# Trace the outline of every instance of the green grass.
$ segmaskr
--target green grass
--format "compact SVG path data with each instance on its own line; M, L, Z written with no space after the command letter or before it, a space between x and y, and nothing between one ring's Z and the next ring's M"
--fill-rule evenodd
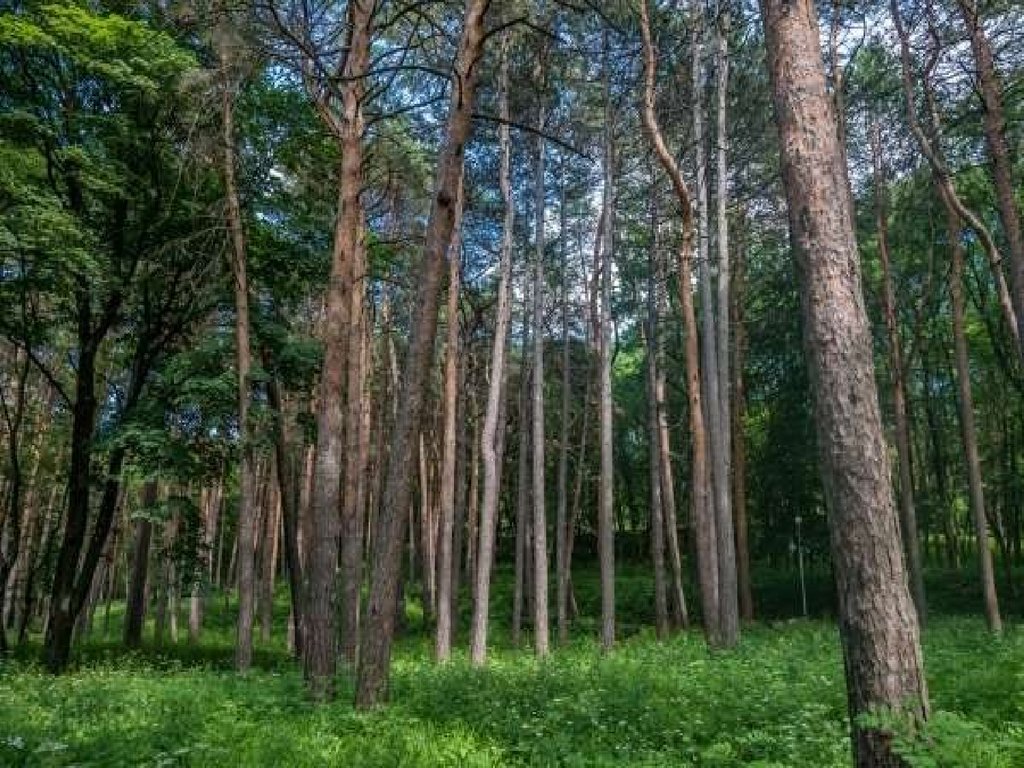
M643 578L627 576L622 581L624 621L633 627L615 652L604 657L584 628L546 663L538 663L527 650L512 649L500 631L488 669L472 670L462 652L444 667L430 661L430 635L415 623L398 645L393 669L391 705L373 713L355 713L350 705L351 679L341 676L339 701L316 709L305 698L300 672L282 645L285 602L278 611L275 643L258 648L256 669L242 678L231 672L231 613L214 599L203 643L124 653L114 641L95 637L83 644L73 671L60 679L46 676L31 659L31 650L0 668L0 766L409 766L600 765L801 766L844 766L850 763L838 636L828 620L780 621L747 628L736 652L709 654L698 632L683 633L659 644L644 626ZM989 637L979 616L936 616L924 638L934 718L926 738L906 746L919 766L1024 766L1024 631L1013 623L1002 638ZM589 606L591 587L584 577L580 607ZM119 637L120 617L115 611L110 635Z

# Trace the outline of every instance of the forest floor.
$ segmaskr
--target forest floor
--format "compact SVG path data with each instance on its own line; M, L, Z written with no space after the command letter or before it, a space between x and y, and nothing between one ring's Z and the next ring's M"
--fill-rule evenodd
M431 660L431 638L414 610L394 658L391 704L376 712L359 714L351 708L351 679L342 677L338 702L315 709L304 694L301 672L284 647L285 595L278 604L274 643L257 645L255 670L241 677L232 672L232 616L219 596L212 599L202 642L197 647L182 641L127 654L119 645L121 608L115 604L104 640L102 606L91 638L83 644L72 672L58 679L46 675L32 659L39 649L30 647L14 660L0 663L0 766L461 766L550 765L579 766L848 766L850 757L837 629L829 620L774 620L746 627L739 649L710 655L698 630L680 633L660 644L631 607L651 605L641 570L619 589L624 638L614 653L602 657L594 638L594 621L579 621L571 643L540 664L527 649L513 650L501 629L487 669L474 670L460 650L452 663L440 667ZM957 614L955 599L951 611L935 614L923 639L934 714L925 738L906 747L916 766L1024 766L1024 625L1012 620L1002 638L989 637L979 615ZM576 576L582 610L597 608L591 573ZM812 589L812 608L827 604L827 581ZM763 598L768 614L777 609L768 593ZM494 603L507 607L502 588Z

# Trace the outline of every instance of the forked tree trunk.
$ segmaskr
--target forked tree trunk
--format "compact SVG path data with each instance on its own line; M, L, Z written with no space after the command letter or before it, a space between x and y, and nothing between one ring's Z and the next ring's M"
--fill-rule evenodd
M505 396L505 358L510 311L511 273L511 253L514 217L510 178L510 151L508 90L509 86L508 59L509 35L506 30L501 37L499 88L499 113L503 121L499 126L500 156L499 182L504 206L504 216L500 255L495 329L489 375L488 395L480 441L484 475L479 527L479 543L477 547L471 644L471 662L478 667L486 661L491 573L493 564L502 461L504 457L503 444L498 448L498 432L504 430L499 418L503 413Z
M403 382L398 401L384 490L377 521L377 533L371 579L364 644L361 648L356 693L356 706L363 708L374 706L387 697L393 632L397 606L402 542L411 487L408 474L414 436L422 414L424 397L434 349L440 288L454 224L455 205L462 176L465 146L471 131L477 79L486 36L484 21L490 0L466 0L463 28L453 73L449 118L439 159L433 201L424 239L422 267L414 301L414 317Z
M853 214L832 105L826 90L814 3L809 0L762 0L770 77L780 141L783 179L788 204L791 239L801 291L805 347L807 352L825 498L828 506L832 557L837 584L839 620L844 657L855 761L859 768L901 766L904 762L892 751L893 741L888 731L861 721L861 716L880 707L917 722L927 716L928 701L916 614L910 597L888 470L873 367L871 336L862 296Z

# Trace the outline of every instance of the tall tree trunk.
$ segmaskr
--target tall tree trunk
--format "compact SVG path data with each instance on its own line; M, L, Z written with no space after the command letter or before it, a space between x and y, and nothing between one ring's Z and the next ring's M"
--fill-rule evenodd
M449 253L449 288L447 306L447 331L443 385L443 401L442 462L440 482L440 523L437 570L438 590L438 611L435 638L435 654L438 661L444 662L450 659L453 621L452 571L456 493L456 440L460 357L459 340L459 307L461 274L461 225L463 196L460 188L456 205L452 243Z
M568 642L569 633L568 612L568 592L569 574L567 559L568 472L569 454L571 393L569 301L568 296L569 276L566 186L563 167L560 194L559 217L559 237L562 261L560 295L562 330L560 431L557 485L557 504L555 528L556 536L556 610L558 643L563 644Z
M698 581L705 632L709 642L717 642L718 596L718 572L714 508L708 487L707 444L701 389L701 376L697 334L698 330L692 292L692 262L695 236L691 197L676 160L665 143L655 112L656 53L652 37L647 0L640 3L644 58L643 121L653 147L672 184L680 205L682 235L678 257L678 284L680 307L686 334L685 357L689 419L692 447L691 458L692 510L697 556Z
M475 597L471 641L471 662L479 667L486 661L491 573L493 564L498 505L501 487L501 467L505 452L498 448L499 417L503 411L507 338L510 315L511 269L511 253L515 210L511 194L510 167L509 107L508 100L509 79L508 64L509 35L506 30L501 37L499 87L499 113L503 122L499 125L500 157L499 183L503 200L504 214L500 256L495 326L489 374L488 395L480 441L484 475L477 550L474 593Z
M658 323L656 262L658 258L656 251L658 245L657 228L656 186L651 183L652 240L648 257L646 350L649 462L649 518L652 561L654 576L655 616L656 636L662 640L668 633L669 627L665 570L665 527L663 518L660 435L657 394L657 351Z
M545 295L544 258L544 231L546 204L544 170L544 140L540 136L536 137L534 226L535 235L532 283L532 403L531 416L532 438L532 498L534 643L537 656L543 658L549 654L548 567L546 505L544 378L544 345L545 339L544 316ZM542 52L538 57L534 75L538 83L543 83L545 58ZM543 102L538 109L538 130L543 130L545 118Z
M323 332L324 352L317 406L317 439L315 451L314 482L311 497L305 608L304 669L311 695L316 700L333 699L337 654L335 610L337 560L339 555L339 516L343 458L345 415L343 392L348 345L351 334L351 304L358 265L363 263L363 211L361 201L364 121L362 108L376 5L369 0L355 0L347 6L347 49L340 79L340 113L321 111L335 134L341 152L333 249Z
M363 547L369 435L367 423L370 394L368 390L369 344L366 332L368 323L364 285L366 266L364 249L360 247L353 252L352 280L349 298L350 302L348 351L345 472L340 535L341 594L340 641L343 661L354 666L357 661L360 628L361 590L363 578Z
M598 511L598 548L601 590L601 645L606 652L615 645L615 561L614 538L614 477L612 383L612 336L611 293L612 279L615 193L614 184L614 117L611 93L607 32L605 38L604 84L605 112L605 144L603 160L604 188L604 231L600 278L600 334L599 338L600 370L599 378L600 468Z
M526 589L527 572L528 520L530 492L530 442L531 432L527 427L530 410L529 385L532 373L525 359L525 353L520 365L520 380L518 434L519 441L517 454L518 466L516 493L514 572L513 598L511 628L511 638L513 646L519 646L521 639L523 606ZM529 342L526 338L523 345Z
M736 256L731 284L730 306L733 335L731 374L732 378L732 413L731 418L732 478L737 564L738 598L741 618L746 621L753 621L754 609L751 576L747 505L746 500L746 442L745 438L746 398L743 368L744 364L746 341L744 321L744 247L742 243L735 251Z
M271 639L273 620L273 609L281 513L279 487L275 480L277 469L273 460L267 460L264 478L265 490L263 494L265 507L263 519L264 527L262 535L259 607L260 635L262 643L268 644Z
M855 760L857 767L901 766L904 762L893 753L891 734L858 718L879 706L916 721L926 718L928 705L918 625L907 585L903 554L885 457L886 452L874 376L871 339L861 288L853 216L832 104L826 92L817 21L812 0L763 0L761 6L766 32L768 64L780 141L783 179L788 205L791 237L801 289L804 337L809 367L823 484L828 511Z
M986 513L979 451L976 432L968 350L965 326L965 302L963 292L964 251L959 217L947 198L943 196L947 217L947 229L951 250L950 291L953 337L960 424L968 478L970 509L976 538L979 573L983 596L986 620L990 631L998 634L1003 630L996 589Z
M735 541L734 512L732 503L730 363L730 284L728 206L728 161L727 108L729 75L728 38L730 27L728 3L721 3L716 30L716 177L717 247L718 265L716 333L716 360L718 379L718 422L717 431L718 455L715 459L716 495L718 502L716 526L718 536L720 583L720 627L722 644L729 648L739 641L738 569Z
M300 497L299 480L299 446L293 443L289 417L285 410L279 382L275 376L270 376L267 383L268 404L275 415L274 430L274 451L276 474L281 502L284 556L288 579L291 602L291 627L292 647L296 656L302 658L303 648L302 629L303 625L302 568L298 542Z
M236 179L235 158L234 107L236 80L232 73L231 54L226 44L222 44L219 53L221 71L222 171L226 203L226 222L229 234L231 266L234 279L236 363L238 395L238 440L240 448L238 529L238 608L235 667L244 672L250 667L252 659L252 636L255 607L255 554L252 547L256 522L255 495L255 466L248 421L251 365L246 243Z
M881 138L879 125L876 120L871 127L871 141L876 221L879 255L882 272L882 305L888 339L897 449L899 468L899 503L901 527L912 593L920 624L924 627L927 611L913 486L910 425L906 400L906 377L901 340L896 320L895 295L888 244L888 215L886 199L886 176L883 166Z
M439 157L433 202L424 239L422 268L415 297L413 326L388 460L386 480L377 521L378 532L371 577L365 637L369 640L361 647L355 704L362 708L374 706L387 697L392 640L397 604L402 542L404 538L405 515L411 490L408 474L413 438L422 413L425 390L432 359L438 312L439 292L453 229L458 188L461 183L465 146L471 131L477 79L486 36L484 21L490 0L466 0L463 28L454 68L449 117L443 146Z

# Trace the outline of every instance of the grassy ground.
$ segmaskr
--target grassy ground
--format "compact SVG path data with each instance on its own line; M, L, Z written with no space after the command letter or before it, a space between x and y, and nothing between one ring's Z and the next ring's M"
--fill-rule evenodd
M709 655L698 632L683 633L659 644L644 627L646 580L639 574L621 580L620 600L627 636L613 654L602 657L584 622L573 642L543 664L497 635L498 648L486 670L473 670L462 653L442 668L430 660L430 639L412 617L412 630L399 644L394 665L392 703L378 713L355 713L350 706L351 681L343 676L338 703L315 709L305 699L300 674L280 640L257 649L257 669L242 678L231 672L231 615L214 599L206 635L198 648L182 644L125 655L114 640L102 640L102 616L95 636L83 646L74 672L56 680L39 671L27 654L0 667L0 765L9 766L398 766L599 765L842 766L850 764L841 669L836 628L827 620L776 621L747 628L737 651ZM1024 631L1014 622L1001 639L988 636L979 617L949 611L933 619L924 639L935 718L926 739L908 747L921 766L1024 766ZM582 607L593 598L588 574L579 578ZM815 608L827 607L827 588L815 587ZM119 637L121 616L115 608L109 636ZM790 584L781 585L779 603L790 601ZM282 601L277 630L283 626L285 607ZM770 593L760 597L770 607Z

